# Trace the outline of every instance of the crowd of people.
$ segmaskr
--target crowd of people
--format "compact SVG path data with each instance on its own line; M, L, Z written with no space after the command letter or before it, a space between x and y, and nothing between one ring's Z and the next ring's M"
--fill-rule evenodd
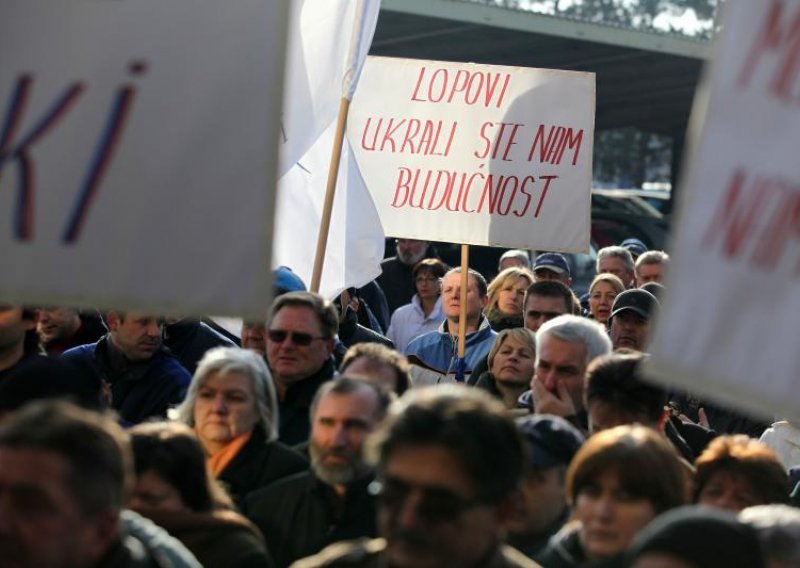
M275 270L273 305L262 321L243 321L237 329L211 318L179 318L119 310L100 313L66 307L0 306L0 566L58 568L145 567L484 567L785 568L800 565L800 429L787 420L768 421L646 380L643 370L670 256L633 239L599 250L595 278L582 298L573 293L570 264L560 253L511 250L502 255L495 276L468 269L466 295L462 294L462 269L447 267L429 242L398 238L395 256L385 260L377 280L328 299L314 293L286 266ZM457 341L463 303L466 315L463 358Z

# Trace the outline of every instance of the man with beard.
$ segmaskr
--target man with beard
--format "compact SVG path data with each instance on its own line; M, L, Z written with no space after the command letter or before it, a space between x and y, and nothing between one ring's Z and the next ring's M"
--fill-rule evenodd
M410 302L415 292L412 274L412 270L415 264L424 258L437 258L436 251L426 240L402 239L396 239L396 256L383 260L381 264L382 273L376 280L385 295L390 314L394 312L397 308Z
M168 408L182 401L191 378L187 370L162 345L162 335L163 321L158 317L137 312L124 312L113 310L107 313L106 322L109 332L97 342L79 346L64 352L62 358L91 373L110 388L112 407L118 412L125 423L137 423L154 416L165 417Z
M373 486L378 500L378 524L383 538L334 544L314 557L298 562L297 568L332 566L357 568L433 568L444 567L473 568L522 568L540 566L502 543L503 528L518 506L518 491L523 471L523 449L520 436L502 404L480 390L459 385L448 384L439 387L412 390L392 406L390 416L369 441L377 462L378 482Z
M385 390L366 380L342 376L322 385L315 396L311 410L311 434L309 444L311 470L284 479L251 494L244 502L243 512L266 536L269 550L278 568L288 566L295 560L315 553L332 542L376 535L374 503L366 488L374 478L363 457L364 440L384 418L391 397Z

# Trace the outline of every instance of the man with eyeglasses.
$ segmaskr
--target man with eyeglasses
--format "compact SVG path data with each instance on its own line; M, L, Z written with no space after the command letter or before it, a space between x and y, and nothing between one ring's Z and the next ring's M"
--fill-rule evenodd
M374 497L366 490L374 478L373 469L366 461L363 454L364 442L385 416L391 397L387 390L366 379L341 376L321 386L314 399L311 412L311 434L309 442L311 470L287 477L249 495L243 506L243 513L267 536L267 545L277 568L289 566L294 560L316 553L329 544L342 540L376 536Z
M118 412L125 423L132 424L141 422L151 417L166 417L167 409L183 400L191 378L190 374L162 344L163 319L150 314L112 310L107 312L105 320L109 332L95 343L82 345L65 351L62 358L92 373L110 389L112 407Z
M332 303L319 295L309 292L291 292L275 298L267 321L266 353L279 401L279 439L286 444L293 445L305 442L309 435L309 411L313 397L320 385L334 377L335 366L332 355L335 347L335 338L338 328L338 314Z
M299 568L326 566L416 568L451 566L462 568L534 567L539 565L501 542L502 527L514 511L523 468L523 452L520 436L501 404L482 391L459 385L444 385L435 389L412 390L390 408L389 417L368 442L377 462L378 481L372 488L378 499L378 528L383 538L333 545L316 556L295 564Z

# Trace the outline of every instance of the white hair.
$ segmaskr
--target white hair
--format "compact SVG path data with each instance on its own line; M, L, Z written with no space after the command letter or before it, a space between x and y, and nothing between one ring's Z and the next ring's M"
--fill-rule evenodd
M569 343L583 343L586 348L586 365L596 357L610 353L612 349L612 343L605 329L598 322L579 316L564 314L544 323L536 333L536 346L541 346L545 336L551 336ZM537 349L537 362L539 353Z
M176 419L194 428L194 408L198 395L198 391L209 376L216 373L223 374L234 372L240 373L249 378L253 389L260 424L264 431L267 441L275 441L278 435L278 407L275 387L269 370L263 358L253 351L236 347L218 347L207 351L199 363L191 382L185 399L176 410Z

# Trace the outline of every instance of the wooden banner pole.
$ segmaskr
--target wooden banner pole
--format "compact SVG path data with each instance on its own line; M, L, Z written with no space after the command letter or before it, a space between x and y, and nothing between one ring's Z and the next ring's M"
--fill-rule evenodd
M324 205L321 220L310 287L310 291L318 293L320 286L329 233L332 212L343 144L350 100L343 97L340 102L336 131L329 168Z
M465 355L465 341L467 321L467 311L468 275L469 245L461 244L461 279L460 302L460 310L458 330L458 358L463 359Z

